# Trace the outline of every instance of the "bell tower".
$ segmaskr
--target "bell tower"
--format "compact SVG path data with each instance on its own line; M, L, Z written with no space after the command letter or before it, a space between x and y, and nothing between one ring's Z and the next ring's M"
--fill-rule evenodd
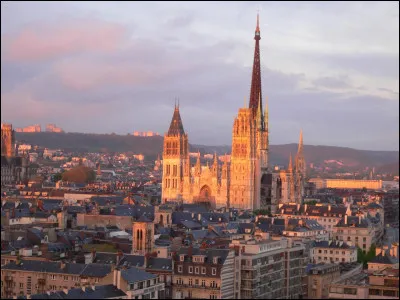
M164 135L163 160L163 171L162 194L162 201L182 199L184 173L188 171L188 165L190 164L188 148L188 137L184 130L179 109L179 105L175 105L174 112L168 132Z
M3 124L2 122L1 127L1 155L3 156L10 157L14 157L15 155L15 132L12 128L12 124Z

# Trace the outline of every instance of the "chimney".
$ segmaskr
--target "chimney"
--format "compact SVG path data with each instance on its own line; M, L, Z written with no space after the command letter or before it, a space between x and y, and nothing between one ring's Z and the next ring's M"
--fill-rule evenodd
M329 204L328 206L328 210L330 213L331 209L331 204Z
M306 204L304 204L304 213L308 212L307 211L308 205Z
M274 223L274 219L276 218L272 217L271 220L271 225L275 224Z
M91 252L92 254L92 264L95 260L96 254L96 250L94 249L93 248Z
M347 226L348 222L348 217L346 213L344 220L344 221Z
M256 224L257 223L259 218L258 214L255 219Z
M193 247L191 244L188 249L188 257L191 258L193 253Z
M382 253L382 248L380 247L376 247L376 251L375 255L378 256Z
M121 260L123 256L123 252L120 250L118 250L116 257L116 263L117 267L119 265Z
M392 246L391 251L392 249L393 254L391 256L398 258L398 243L393 243Z
M361 224L362 219L362 215L359 215L359 224Z
M60 269L65 269L66 265L64 261L61 261L60 265Z
M199 212L198 217L198 221L201 221L201 214Z
M302 205L298 204L297 205L297 211L300 211L300 206Z

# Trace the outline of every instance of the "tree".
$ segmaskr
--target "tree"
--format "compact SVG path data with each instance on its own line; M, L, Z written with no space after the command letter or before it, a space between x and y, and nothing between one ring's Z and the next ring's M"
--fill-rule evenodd
M62 173L58 173L53 176L53 181L56 182L57 182L62 179Z
M371 261L376 255L376 245L374 244L372 244L368 252L366 254L361 248L357 247L357 260L359 263L363 263L363 267L366 268L369 261Z
M78 166L62 174L62 179L63 181L67 181L79 183L87 183L95 180L96 176L96 173L91 169L85 166Z

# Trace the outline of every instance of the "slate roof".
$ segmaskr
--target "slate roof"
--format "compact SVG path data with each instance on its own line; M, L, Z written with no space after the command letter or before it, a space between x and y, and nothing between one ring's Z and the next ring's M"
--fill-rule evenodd
M337 227L350 227L367 228L369 225L370 224L368 218L362 218L360 223L359 221L359 217L357 216L348 216L347 219L347 224L345 224L345 218L343 218L334 226Z
M185 133L183 126L182 121L179 110L179 108L177 105L174 110L174 112L170 125L168 132L168 134L169 136L184 135Z
M157 278L157 275L155 275L139 269L135 267L130 267L132 268L122 270L121 273L122 278L128 282L130 284L141 281L144 281Z
M168 258L163 258L153 257L149 257L148 260L146 268L146 270L152 270L167 271L171 271L172 273L172 259Z
M346 242L334 240L332 241L323 241L315 242L314 240L313 247L323 248L327 248L344 249L355 249L355 247L353 246L349 246Z
M307 205L307 210L305 210L306 206L305 205L301 205L299 210L297 206L298 205L285 204L280 208L278 209L277 213L285 214L302 215L315 216L338 217L343 217L346 213L347 208L344 206L331 206L331 207L330 211L328 206Z
M111 284L109 285L98 285L94 287L86 287L84 292L81 288L75 288L68 290L67 294L63 292L65 291L50 292L50 295L46 293L42 294L37 294L31 295L30 299L109 299L119 297L123 297L127 295L115 286ZM18 297L18 299L27 299L25 296L23 297Z
M66 263L64 267L61 270L61 263L59 262L36 261L30 260L21 260L20 264L16 264L14 261L2 267L2 269L13 270L17 270L39 272L55 273L64 274L69 274L85 276L96 277L103 277L111 272L111 265L97 264L92 264L84 265L86 264Z
M188 259L187 255L189 251L191 251L193 256L194 255L204 255L206 256L205 263L212 264L213 262L213 258L215 257L219 257L218 263L223 264L229 254L230 249L214 249L210 248L206 249L201 249L193 247L192 246L190 250L189 247L181 247L176 256L175 257L176 260L179 260L179 255L184 254L185 254L185 261L189 260Z

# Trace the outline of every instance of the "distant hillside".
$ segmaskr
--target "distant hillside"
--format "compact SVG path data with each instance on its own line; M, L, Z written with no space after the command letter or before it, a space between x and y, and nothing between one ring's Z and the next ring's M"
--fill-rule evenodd
M151 137L140 137L129 135L103 134L63 133L55 133L42 132L38 133L16 133L16 137L17 141L41 146L53 149L64 149L68 151L97 152L129 152L140 153L152 158L162 153L163 141L163 137L159 136ZM345 165L357 167L362 166L373 166L378 167L387 165L391 165L398 168L399 155L399 151L377 151L359 150L342 147L304 145L305 160L309 163L322 163L326 160L335 160L342 161ZM295 155L297 151L297 144L287 144L283 145L270 145L270 161L275 164L287 165L289 154ZM200 150L201 153L214 153L215 151L219 154L230 153L230 145L214 146L194 145L190 145L190 151L194 152Z

